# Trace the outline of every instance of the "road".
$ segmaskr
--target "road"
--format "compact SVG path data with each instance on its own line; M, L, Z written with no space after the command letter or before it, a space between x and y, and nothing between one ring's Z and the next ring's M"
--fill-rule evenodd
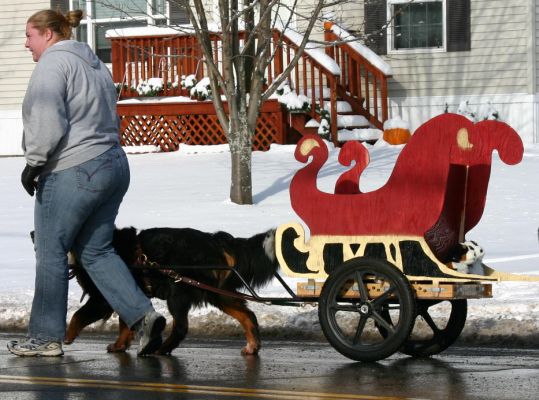
M374 400L391 399L496 399L537 399L539 390L539 349L475 348L453 346L444 353L428 359L412 359L398 354L377 363L355 363L342 356L326 343L306 342L266 341L259 357L245 357L240 355L241 341L234 340L189 339L169 357L162 356L138 358L134 348L125 354L107 354L104 347L113 337L83 336L72 346L65 346L65 356L57 358L21 358L10 355L6 348L7 340L14 335L0 334L0 399L18 400L39 399L47 400L64 399L106 400L111 399L147 400L152 399L366 399Z

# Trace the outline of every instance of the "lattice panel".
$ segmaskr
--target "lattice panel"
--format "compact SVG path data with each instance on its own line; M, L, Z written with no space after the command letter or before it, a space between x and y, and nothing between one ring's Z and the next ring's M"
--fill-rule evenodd
M216 115L205 114L175 116L171 115L140 115L134 116L120 115L121 123L121 145L158 145L164 151L177 151L180 143L195 145L211 145L228 143ZM258 121L257 130L253 142L253 150L268 150L272 143L281 143L284 136L281 131L283 126L282 113L261 113Z
M258 118L256 134L253 139L253 149L258 150L268 150L273 142L274 143L284 144L280 138L285 137L280 132L283 128L283 124L282 120L283 116L281 113L276 114L268 113L263 113Z
M200 114L196 115L184 115L180 117L182 126L181 132L182 136L180 140L182 143L196 145L206 145L225 144L227 141L216 115L209 115Z

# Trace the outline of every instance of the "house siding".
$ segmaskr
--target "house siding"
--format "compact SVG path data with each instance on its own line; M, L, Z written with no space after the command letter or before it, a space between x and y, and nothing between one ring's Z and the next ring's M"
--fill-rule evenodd
M23 126L22 128L21 109L22 103L29 79L35 65L30 54L24 47L25 39L25 25L27 20L34 12L50 7L50 1L32 0L1 0L0 5L0 155L22 155L21 143Z
M529 67L530 37L533 28L530 25L530 5L533 0L471 0L471 50L454 52L391 52L381 57L393 67L393 77L389 83L389 95L394 98L437 96L525 93L532 94L535 87L530 85L532 71ZM341 24L361 37L365 24L363 5L355 3L342 5L334 9L333 15ZM539 5L536 5L536 18L539 22ZM539 46L537 52L539 58Z
M539 5L537 0L471 0L471 50L451 52L391 52L381 57L392 66L393 75L387 84L390 102L389 113L390 118L399 115L410 122L413 130L430 118L447 110L454 113L464 99L481 116L491 105L499 112L500 118L515 128L525 142L539 142L539 84L536 78L539 74L539 35L537 28L539 21ZM341 23L350 30L358 32L359 38L364 31L365 21L362 7L353 6L342 16Z
M534 63L534 70L535 78L534 82L535 88L535 92L539 94L539 33L539 1L535 0L532 0L534 12L534 18L532 22L534 24L534 28L535 32L533 33L534 41L534 49L535 49L533 61Z
M471 5L471 51L455 52L442 52L407 54L389 54L383 57L392 65L394 74L389 86L389 92L392 97L414 97L431 96L530 93L528 63L529 41L528 19L529 11L529 0L516 0L509 2L505 0L472 0Z
M24 46L25 40L25 27L26 21L30 15L39 10L50 7L50 1L25 0L19 1L5 0L0 3L0 109L5 110L12 109L20 109L28 81L35 65L30 55Z

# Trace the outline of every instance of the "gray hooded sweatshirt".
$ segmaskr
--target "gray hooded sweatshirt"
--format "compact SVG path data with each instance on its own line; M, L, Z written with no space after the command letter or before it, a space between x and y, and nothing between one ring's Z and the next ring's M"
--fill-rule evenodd
M118 117L116 111L116 91L109 71L93 52L87 44L71 40L63 40L44 50L32 74L22 107L23 125L23 149L27 163L32 166L43 166L43 173L62 170L81 164L103 153L119 141L118 130Z

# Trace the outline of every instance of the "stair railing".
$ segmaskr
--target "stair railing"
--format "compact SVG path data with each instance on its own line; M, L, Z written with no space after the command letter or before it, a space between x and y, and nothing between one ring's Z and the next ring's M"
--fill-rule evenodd
M339 96L350 103L354 111L366 117L370 123L378 128L383 130L383 124L388 118L388 80L391 76L391 68L369 49L358 42L347 32L330 22L325 22L324 27L324 37L326 42L335 42L334 46L329 46L325 49L341 69L341 78L338 85L337 90ZM374 60L378 61L378 67L373 64Z
M323 48L310 47L306 48L288 75L288 83L293 91L298 95L303 95L309 99L309 106L305 113L320 123L326 116L323 111L328 109L329 117L330 137L333 143L337 145L337 89L340 76L340 69L332 59L325 54ZM276 51L274 59L268 70L268 83L272 82L274 78L280 75L284 70L283 65L288 65L298 50L301 39L298 35L292 32L288 34L274 29L273 47ZM329 103L329 107L325 104Z

